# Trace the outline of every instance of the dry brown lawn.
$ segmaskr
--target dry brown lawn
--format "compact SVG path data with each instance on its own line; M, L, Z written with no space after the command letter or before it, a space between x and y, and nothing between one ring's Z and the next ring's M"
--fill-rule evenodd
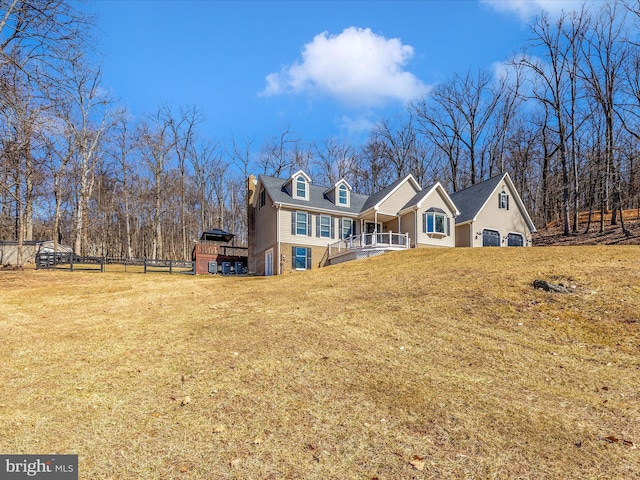
M414 250L303 273L267 278L232 278L154 274L40 271L0 272L0 453L78 453L81 479L450 479L631 479L640 477L640 246L554 247L523 249L474 249ZM573 294L551 294L531 288L536 277L577 286Z

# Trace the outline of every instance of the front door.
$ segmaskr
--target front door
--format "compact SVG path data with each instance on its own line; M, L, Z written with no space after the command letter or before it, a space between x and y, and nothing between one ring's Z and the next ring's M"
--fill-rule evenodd
M381 233L382 227L381 229L381 224L372 222L366 222L365 227L365 232L366 234L363 242L367 245L375 245L376 242L374 238L374 233Z
M265 252L265 276L272 276L273 274L273 249L271 249Z

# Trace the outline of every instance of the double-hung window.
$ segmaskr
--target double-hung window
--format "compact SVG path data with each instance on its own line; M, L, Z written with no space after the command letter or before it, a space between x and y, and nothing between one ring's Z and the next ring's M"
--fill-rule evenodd
M295 183L296 184L295 189L296 187L296 197L299 198L307 198L307 183L305 179L301 176L298 176Z
M292 214L291 223L291 235L307 236L311 236L311 224L312 216L306 212L298 211L291 212L291 216Z
M348 206L348 191L346 186L341 184L338 188L338 204L342 206Z
M292 268L296 270L304 270L311 269L311 248L303 247L298 247L294 246L292 249Z
M316 236L320 238L334 238L332 220L331 216L325 215L317 215L316 218Z
M299 235L307 235L307 216L308 214L304 212L295 212L297 213L296 217L296 234Z

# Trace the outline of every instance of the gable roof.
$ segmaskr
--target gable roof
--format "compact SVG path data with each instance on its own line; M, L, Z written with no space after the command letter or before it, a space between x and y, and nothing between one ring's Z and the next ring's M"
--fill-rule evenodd
M461 212L460 216L456 218L456 224L460 224L471 221L475 221L478 214L493 195L497 188L503 180L506 182L512 194L521 213L531 232L535 232L536 229L515 187L507 172L495 176L483 182L476 184L454 193L450 197Z
M337 189L342 185L344 185L348 190L350 193L352 190L352 188L350 184L343 178L337 181L337 182L326 189L324 193L327 194L332 191Z
M417 190L421 190L421 186L414 178L411 174L410 174L405 177L397 180L390 185L375 193L369 196L362 208L363 212L378 206L392 194L404 183L408 181L414 184Z
M399 213L401 213L416 206L421 207L421 202L435 190L440 191L443 196L444 201L445 201L454 215L454 217L460 215L460 211L458 209L456 204L452 200L440 183L441 182L437 182L429 186L416 193L416 195L401 209Z
M286 181L284 184L281 178L260 175L258 181L263 186L274 203L301 208L323 210L355 215L359 214L368 197L365 195L351 193L351 200L349 206L337 206L325 196L326 187L309 184L309 200L294 198L285 190Z

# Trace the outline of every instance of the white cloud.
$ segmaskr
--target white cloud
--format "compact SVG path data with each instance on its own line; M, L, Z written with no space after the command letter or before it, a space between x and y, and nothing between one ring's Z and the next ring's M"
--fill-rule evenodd
M521 20L526 21L535 16L541 14L544 10L553 17L557 17L563 12L578 11L583 4L588 5L596 0L479 0L483 3L500 12L514 13L519 16Z
M316 35L314 39L303 47L302 60L284 68L279 72L269 74L266 78L267 86L261 94L265 96L302 92L326 94L336 98L346 104L372 106L382 104L390 100L406 102L419 97L428 91L428 87L413 74L403 69L414 54L413 46L405 45L397 38L388 39L372 32L369 28L365 29L350 27L337 35L331 35L326 32Z
M369 133L375 125L375 121L374 121L366 115L362 115L354 117L344 115L339 119L338 123L341 130L351 137Z

